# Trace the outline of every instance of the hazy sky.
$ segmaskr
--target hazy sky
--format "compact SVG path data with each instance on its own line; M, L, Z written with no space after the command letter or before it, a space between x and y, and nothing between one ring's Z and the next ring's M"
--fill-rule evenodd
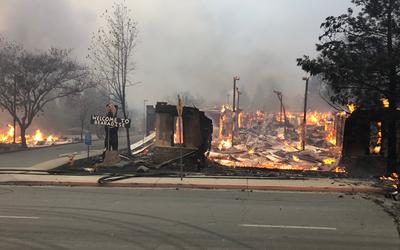
M296 65L295 59L305 54L315 55L315 44L320 33L319 25L327 16L343 14L350 5L350 0L127 0L128 7L132 10L133 18L138 22L139 34L139 41L135 54L137 69L133 76L134 80L143 83L129 89L129 106L141 107L144 97L152 102L181 91L189 91L211 101L226 100L226 95L231 87L233 75L240 75L239 87L247 91L250 101L255 96L269 96L272 89L282 90L292 106L302 102L299 97L303 90L303 83L301 79L304 74ZM100 14L112 6L113 0L0 0L0 34L10 39L16 40L33 49L44 49L54 46L74 49L74 56L83 60L87 53L92 33L96 31L101 24Z

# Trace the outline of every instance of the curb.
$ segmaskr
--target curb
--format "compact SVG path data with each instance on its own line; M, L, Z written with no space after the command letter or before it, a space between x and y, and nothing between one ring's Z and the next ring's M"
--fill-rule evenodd
M218 185L196 184L161 183L111 183L101 184L90 182L67 182L45 181L7 181L5 182L0 182L0 185L32 186L58 186L81 187L115 187L138 188L159 188L180 189L178 188L187 189L196 189L219 190L244 190L267 191L288 191L311 192L323 192L346 193L385 193L384 189L373 187L320 187L306 186L302 187L294 186L264 186L256 185L258 186L236 185Z

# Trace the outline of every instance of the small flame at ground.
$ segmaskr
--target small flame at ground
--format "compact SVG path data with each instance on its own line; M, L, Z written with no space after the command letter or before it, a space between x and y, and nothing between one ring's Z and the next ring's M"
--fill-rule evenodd
M222 140L219 144L218 148L221 150L228 149L230 149L232 146L232 141L230 140Z
M389 108L389 100L387 98L383 98L381 99L383 107L385 108Z
M327 158L329 159L324 159L323 162L325 165L331 165L335 163L337 161L335 159Z
M357 108L357 106L353 103L351 103L347 105L347 107L349 111L349 113L353 113Z
M380 181L381 180L385 182L389 182L393 188L394 186L397 190L400 183L399 179L399 175L397 173L393 173L389 176L384 176L380 177Z
M397 173L393 173L389 176L383 176L379 178L382 180L394 181L392 182L397 181L399 180L399 177Z
M35 132L35 136L34 134L33 139L35 143L36 144L40 142L44 141L44 139L43 135L40 130L41 129L37 129Z
M344 167L337 166L332 172L339 173L346 173L346 171Z
M248 154L252 155L256 152L255 151L254 149L250 149L248 152Z

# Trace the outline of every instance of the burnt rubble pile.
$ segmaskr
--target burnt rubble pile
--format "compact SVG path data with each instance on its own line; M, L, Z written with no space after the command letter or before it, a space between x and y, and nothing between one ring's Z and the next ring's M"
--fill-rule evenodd
M334 116L326 114L317 113L310 115L310 121L307 120L306 147L304 151L301 150L301 128L302 116L299 114L288 114L286 121L286 127L279 118L279 115L271 114L264 114L260 112L254 115L248 114L241 117L239 122L240 130L235 133L233 147L227 149L218 145L218 140L214 140L213 150L210 153L209 158L223 166L234 167L261 168L291 170L327 171L342 172L344 170L338 166L340 154L340 148L334 145L335 141L331 140L333 135L334 123Z

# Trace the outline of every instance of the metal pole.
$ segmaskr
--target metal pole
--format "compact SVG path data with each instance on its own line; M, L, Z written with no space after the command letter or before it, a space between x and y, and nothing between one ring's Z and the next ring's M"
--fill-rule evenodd
M15 119L16 113L16 93L17 89L16 85L16 81L14 81L14 88L13 105L13 114L14 112L13 119L13 129L14 127L13 136L13 142L15 145L16 141L16 117Z
M301 142L303 152L305 149L305 144L306 130L306 126L307 108L307 102L308 90L308 86L309 78L307 77L302 79L306 81L305 88L304 106L303 122L302 131L302 140Z
M236 105L236 77L234 77L233 80L234 80L233 83L233 104L232 108L233 106L233 110L235 113Z
M146 110L146 105L147 99L144 99L144 127L143 140L143 144L145 143L145 139L147 134L147 123L146 125L147 121Z

